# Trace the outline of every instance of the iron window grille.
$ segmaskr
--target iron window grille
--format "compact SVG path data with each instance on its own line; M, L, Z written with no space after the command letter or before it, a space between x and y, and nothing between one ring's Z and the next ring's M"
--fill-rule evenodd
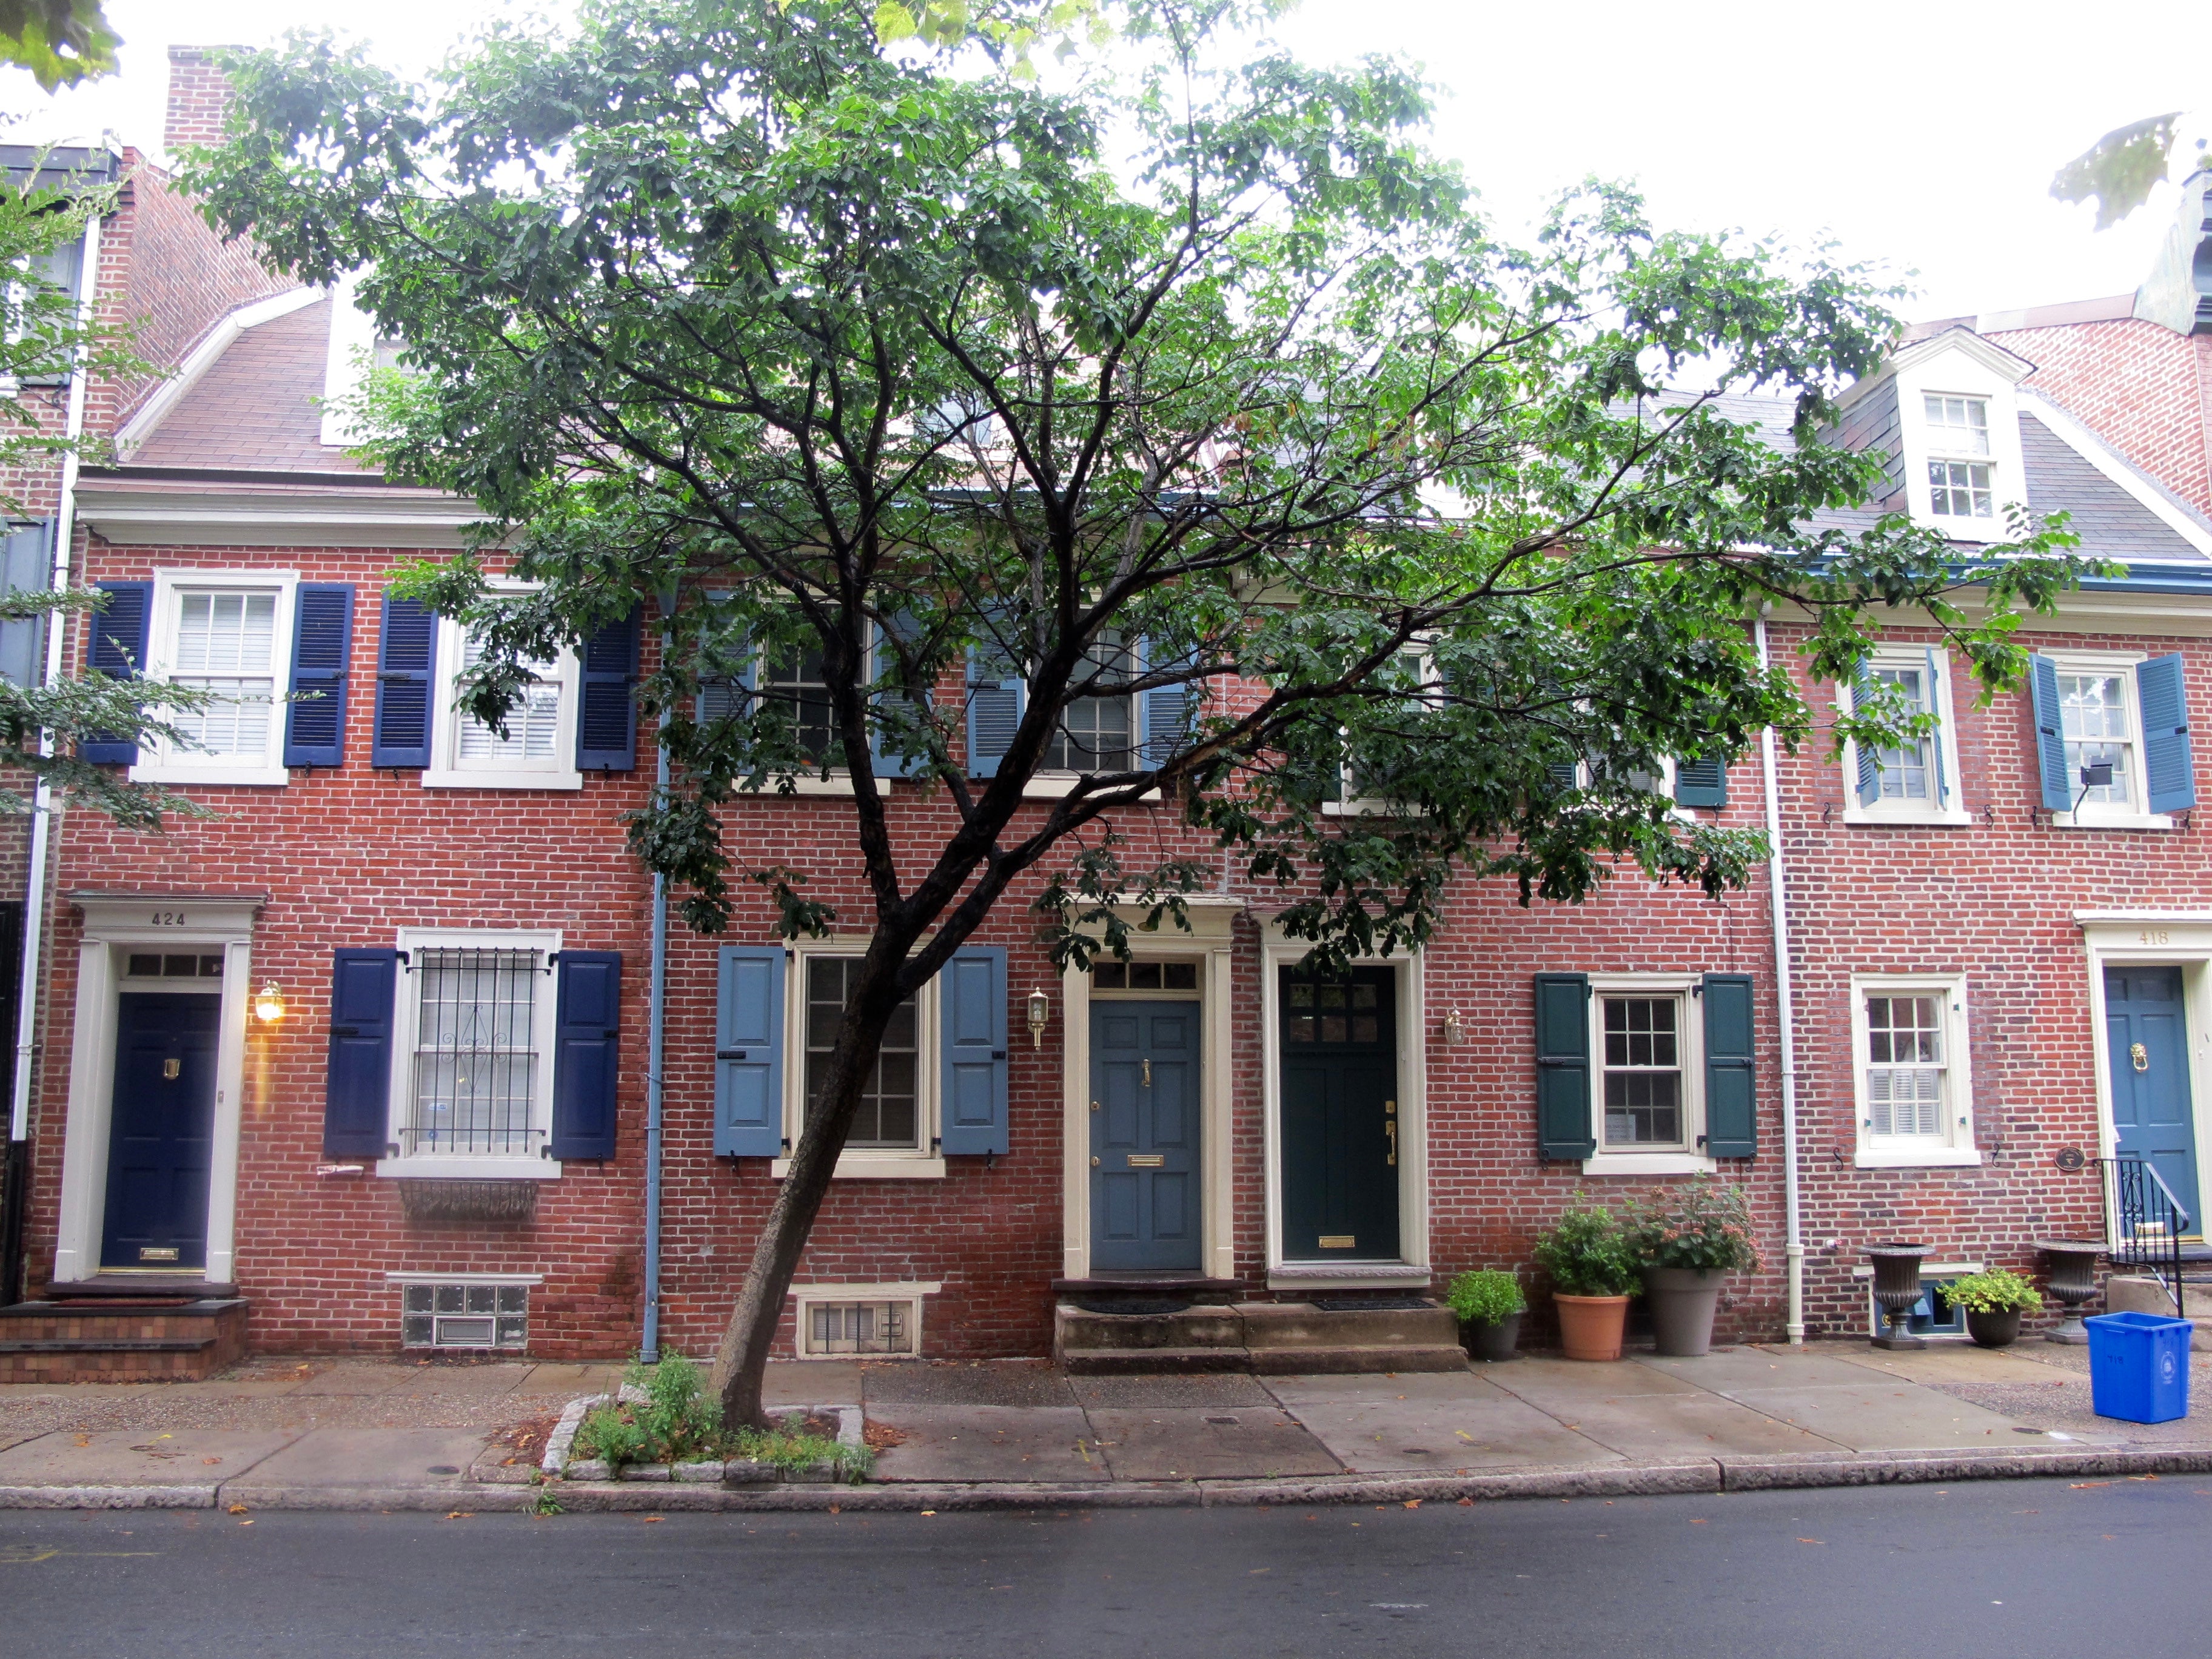
M529 1155L542 1131L532 1125L539 1055L534 1027L541 952L526 950L432 948L417 951L410 969L416 981L416 1018L410 1120L401 1132L405 1153L416 1156Z
M902 1301L852 1303L818 1303L808 1304L805 1334L805 1352L810 1355L866 1354L900 1354L914 1352L910 1304Z
M517 1285L413 1284L403 1286L402 1339L404 1346L514 1350L526 1348L528 1331L528 1286Z

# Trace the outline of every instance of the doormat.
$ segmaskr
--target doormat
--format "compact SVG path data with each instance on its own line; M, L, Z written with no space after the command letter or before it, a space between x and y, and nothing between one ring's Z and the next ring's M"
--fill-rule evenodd
M1410 1294L1344 1292L1311 1295L1306 1298L1312 1305L1328 1311L1384 1311L1418 1310L1433 1308L1438 1304L1428 1297Z
M1100 1315L1164 1316L1177 1314L1192 1308L1193 1303L1188 1298L1133 1298L1115 1300L1097 1299L1079 1299L1073 1304L1083 1311Z

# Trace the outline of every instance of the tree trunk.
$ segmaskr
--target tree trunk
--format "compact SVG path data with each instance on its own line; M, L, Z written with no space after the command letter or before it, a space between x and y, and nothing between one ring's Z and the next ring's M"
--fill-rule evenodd
M762 1401L764 1373L793 1276L835 1172L866 1082L873 1071L883 1036L899 1001L894 982L903 951L880 964L872 945L830 1059L821 1096L806 1117L787 1174L763 1224L744 1284L716 1354L709 1386L720 1398L725 1425L766 1429L773 1426Z

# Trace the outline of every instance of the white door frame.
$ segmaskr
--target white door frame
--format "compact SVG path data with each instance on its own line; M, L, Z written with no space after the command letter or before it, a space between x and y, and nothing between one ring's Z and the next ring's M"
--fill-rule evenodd
M67 897L84 916L72 1026L70 1067L53 1282L70 1283L93 1278L100 1268L119 992L127 956L133 950L223 954L204 1279L214 1283L234 1283L237 1175L253 924L264 901L262 897L82 892Z
M2117 1152L2104 982L2106 968L2148 965L2177 966L2181 971L2200 1205L2211 1184L2205 1153L2212 1143L2212 911L2144 910L2077 911L2074 918L2082 930L2087 975L2097 1120L2097 1156L2108 1158ZM2191 1217L2191 1232L2203 1233L2207 1218Z
M1201 1052L1200 1072L1201 1273L1223 1280L1234 1277L1232 974L1234 921L1245 909L1244 901L1218 895L1191 895L1185 901L1190 932L1164 923L1158 932L1133 933L1128 946L1134 961L1200 958ZM1063 1273L1069 1279L1091 1278L1090 1157L1090 974L1070 965L1061 974L1064 1091ZM1121 913L1133 927L1147 914L1143 907L1126 906Z
M1270 1289L1428 1288L1432 1276L1429 1266L1427 1140L1425 1110L1426 1036L1423 952L1364 958L1364 965L1390 968L1396 976L1399 1140L1400 1260L1396 1262L1287 1262L1283 1255L1281 1224L1280 1054L1278 986L1280 969L1300 961L1311 949L1310 941L1286 938L1272 918L1265 928L1261 953L1261 1031L1264 1094L1266 1245Z

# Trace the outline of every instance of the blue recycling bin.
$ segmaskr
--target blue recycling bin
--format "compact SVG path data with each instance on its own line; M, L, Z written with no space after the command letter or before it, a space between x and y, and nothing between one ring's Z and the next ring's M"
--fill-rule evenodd
M2187 1416L2192 1320L2130 1311L2087 1318L2094 1409L2098 1415L2142 1424L2157 1424Z

